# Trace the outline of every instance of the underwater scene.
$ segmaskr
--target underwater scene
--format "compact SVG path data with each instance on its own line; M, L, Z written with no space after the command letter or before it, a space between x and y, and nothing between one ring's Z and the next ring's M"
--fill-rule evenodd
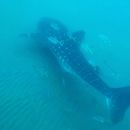
M59 0L1 0L0 3L0 82L0 130L130 130L130 44L130 1L126 0Z

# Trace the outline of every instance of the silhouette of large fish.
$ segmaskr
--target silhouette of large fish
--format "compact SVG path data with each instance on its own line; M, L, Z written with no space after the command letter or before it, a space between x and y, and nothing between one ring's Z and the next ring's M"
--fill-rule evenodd
M80 46L85 35L85 31L79 31L72 33L70 33L67 29L62 23L57 20L56 20L49 18L45 18L39 23L37 31L37 40L51 52L57 60L62 68L67 71L67 72L72 73L78 76L87 83L88 83L93 87L100 92L107 98L107 102L109 105L109 107L111 115L111 119L113 123L117 123L122 120L126 110L130 105L130 86L126 87L116 88L112 88L107 85L102 79L95 69L87 60L80 48Z

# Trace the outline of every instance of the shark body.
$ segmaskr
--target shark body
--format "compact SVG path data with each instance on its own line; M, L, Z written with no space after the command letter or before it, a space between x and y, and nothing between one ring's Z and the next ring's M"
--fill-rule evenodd
M77 75L83 80L87 83L88 83L97 90L107 97L109 103L110 111L111 115L110 116L113 123L117 123L123 119L125 112L130 104L130 87L112 88L110 87L106 84L95 70L95 69L87 60L82 52L80 48L80 45L84 36L84 31L78 31L74 33L70 33L64 25L58 21L53 19L45 18L39 23L37 35L39 37L37 38L43 46L47 47L50 52L52 53L59 63L63 68L65 70L68 72L72 72Z

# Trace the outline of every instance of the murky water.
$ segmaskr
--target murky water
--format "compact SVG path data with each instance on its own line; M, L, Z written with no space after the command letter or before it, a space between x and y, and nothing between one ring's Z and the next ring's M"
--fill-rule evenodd
M129 44L130 40L129 36L130 34L130 2L126 0L122 0L118 1L114 0L105 1L101 0L97 1L93 0L89 1L81 0L62 0L64 1L56 0L24 0L20 1L12 0L0 1L0 67L0 130L88 130L129 130L130 128L129 109L126 113L123 121L116 125L112 124L109 117L109 113L107 109L106 101L105 97L96 91L88 85L85 84L76 77L70 76L66 76L57 68L56 64L37 48L30 38L30 33L34 32L38 22L42 17L51 17L59 20L65 24L70 30L74 31L82 29L86 31L86 38L83 44L83 49L86 57L99 66L101 77L112 87L117 87L128 86L130 83L130 68L129 70L130 63L129 59L130 52L130 48Z

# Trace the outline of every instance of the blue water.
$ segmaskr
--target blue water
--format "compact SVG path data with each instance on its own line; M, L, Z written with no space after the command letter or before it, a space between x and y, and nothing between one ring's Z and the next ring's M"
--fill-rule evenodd
M39 53L34 44L30 38L30 33L35 32L38 21L43 17L49 17L57 19L64 23L71 31L81 30L82 29L86 31L86 38L82 46L83 51L88 59L100 68L100 74L104 81L112 87L121 87L130 85L130 68L129 70L130 62L130 44L130 2L127 0L105 0L107 1L99 0L100 1L92 0L90 1L80 0L24 0L20 1L11 0L0 1L0 75L0 130L130 130L130 110L128 109L122 122L114 126L110 121L108 109L105 103L105 97L75 77L66 76L67 80L65 84L63 76L54 63L43 54Z

